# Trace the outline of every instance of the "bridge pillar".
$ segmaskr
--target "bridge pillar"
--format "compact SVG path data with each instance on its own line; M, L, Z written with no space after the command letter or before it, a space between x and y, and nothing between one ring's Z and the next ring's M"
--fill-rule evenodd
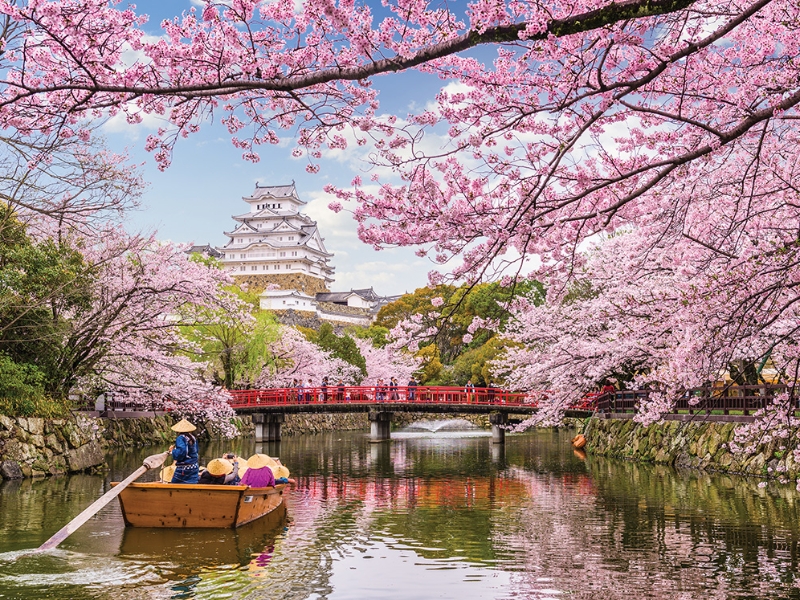
M369 442L380 442L390 440L391 421L393 416L393 412L379 411L369 411L369 419L371 427Z
M495 444L505 444L505 426L508 421L508 417L507 413L495 412L489 415L490 425L491 423L492 443Z
M265 414L253 414L252 419L255 426L255 439L256 443L269 442L279 442L281 439L281 423L285 422L285 415L282 413L267 413Z

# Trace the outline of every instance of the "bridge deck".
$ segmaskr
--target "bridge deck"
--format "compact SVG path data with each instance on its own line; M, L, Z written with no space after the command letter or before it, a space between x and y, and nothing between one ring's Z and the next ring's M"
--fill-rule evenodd
M468 390L460 387L400 386L396 387L382 386L328 386L330 387L278 388L251 390L230 390L232 407L239 412L363 412L376 409L397 412L417 411L451 413L484 413L499 410L527 413L535 412L538 408L537 395L514 393L494 388L476 388Z

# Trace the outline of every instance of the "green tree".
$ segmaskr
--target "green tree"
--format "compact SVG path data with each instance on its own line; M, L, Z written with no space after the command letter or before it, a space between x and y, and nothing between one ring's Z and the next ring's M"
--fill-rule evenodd
M513 299L523 297L537 305L543 303L545 292L543 285L536 280L522 280L511 286L505 287L496 282L457 287L449 285L439 285L433 288L420 288L381 308L376 319L376 325L389 329L395 327L400 321L409 319L416 314L424 315L427 325L435 328L437 332L433 341L437 345L439 359L443 365L453 365L463 352L482 346L502 330L510 317L508 306ZM496 322L498 326L491 328L478 328L474 333L470 333L470 325L476 317ZM433 303L436 298L441 298L443 303L438 309ZM463 341L467 334L473 335L470 342Z
M63 347L70 339L68 316L92 304L93 269L85 262L81 253L70 246L68 240L52 240L35 241L27 234L25 226L9 206L0 208L0 351L6 358L6 366L0 374L6 381L0 384L7 394L13 394L18 382L24 387L30 385L52 394L66 394L63 387L64 373ZM12 382L13 377L19 379L17 383Z
M333 357L339 358L359 368L363 377L367 377L367 371L366 362L364 358L361 354L353 338L346 333L340 336L337 335L330 323L325 322L321 325L319 330L314 337L309 339L314 342L323 349L330 352Z

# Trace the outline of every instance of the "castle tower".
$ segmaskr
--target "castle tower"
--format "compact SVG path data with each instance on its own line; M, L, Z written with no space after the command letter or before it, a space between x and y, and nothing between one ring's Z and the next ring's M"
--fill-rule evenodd
M223 255L221 260L226 270L241 284L246 283L254 290L263 290L270 282L285 290L297 290L313 296L318 292L328 292L328 287L334 280L334 268L329 264L333 255L327 251L315 221L299 212L306 203L298 198L294 182L290 185L274 186L256 186L254 193L242 199L249 204L249 212L233 216L236 226L224 234L230 239L224 246L216 249Z

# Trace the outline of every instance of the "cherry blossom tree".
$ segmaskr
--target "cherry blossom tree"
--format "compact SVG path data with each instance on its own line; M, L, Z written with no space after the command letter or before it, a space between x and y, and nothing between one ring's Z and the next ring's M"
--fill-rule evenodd
M787 370L797 358L792 339L796 333L798 222L797 106L800 101L800 6L788 0L621 0L554 0L545 4L500 0L474 0L463 14L421 1L387 1L378 12L363 3L308 0L298 12L290 0L214 2L162 24L163 36L154 40L145 34L145 17L102 0L0 1L6 29L0 89L0 126L21 132L82 138L89 120L122 113L132 124L153 113L170 123L146 142L161 167L167 167L177 140L195 133L209 117L220 115L246 160L257 160L258 145L278 143L281 131L291 130L313 173L324 151L369 145L375 169L369 185L355 177L351 189L328 189L339 197L332 210L352 209L363 241L376 247L411 246L471 284L482 278L523 276L527 258L539 255L542 266L535 276L548 284L548 308L520 307L520 322L538 330L537 335L514 333L531 353L548 346L570 357L571 349L555 339L572 318L585 345L570 364L583 364L592 376L618 368L639 369L671 391L704 379L734 360L750 361L768 356ZM410 115L381 114L376 76L413 69L446 82L434 102ZM603 266L581 250L599 236L611 236L609 253ZM592 296L569 303L576 278L585 279ZM570 379L551 362L550 382ZM430 283L439 284L445 276L432 271ZM528 369L530 385L543 375ZM625 242L612 242L624 230Z
M24 135L11 130L7 135L0 135L0 200L20 219L27 223L32 234L44 223L79 228L84 235L91 235L93 225L111 220L119 221L126 211L137 207L144 185L136 166L130 164L126 156L111 152L94 136L84 139L43 134Z
M692 214L675 212L679 197L698 207L725 188L738 188L744 202L761 203L767 191L792 193L794 184L795 108L800 98L796 83L798 6L785 0L707 2L686 0L559 0L546 4L475 0L463 15L422 2L388 2L380 15L359 2L306 2L298 13L290 0L213 2L162 24L163 36L151 42L144 32L145 17L102 0L34 0L21 4L5 0L0 6L10 28L5 49L0 123L22 131L57 130L61 136L82 135L84 120L121 111L133 123L146 114L159 114L171 123L147 142L165 167L176 140L196 132L206 119L218 111L246 158L255 160L258 144L277 143L279 130L295 128L299 150L315 160L325 148L342 149L351 141L374 144L376 161L396 171L401 183L383 182L375 194L357 182L354 191L338 190L342 198L356 200L361 239L376 246L422 244L439 263L459 254L463 262L453 273L472 277L497 267L496 257L537 253L557 270L574 269L576 245L597 232L614 230L645 215L668 213L683 221L699 247L711 242L692 230ZM451 82L438 96L434 107L407 116L381 115L371 77L413 68ZM426 146L422 138L443 133L445 139Z
M305 385L309 378L315 385L319 385L323 377L328 376L333 384L341 380L350 385L357 385L361 379L361 372L359 368L339 358L332 357L330 352L324 350L309 340L295 328L284 326L281 330L279 339L269 345L269 350L272 355L271 361L264 369L256 384L261 387L291 387L293 380L298 379Z
M419 369L421 365L421 359L410 354L389 346L381 348L375 347L369 339L356 339L356 344L366 362L367 370L367 376L362 385L375 385L380 378L387 382L392 377L396 377L400 385L404 386Z
M191 259L184 246L161 242L152 237L131 236L117 226L109 226L95 239L75 239L92 271L92 283L88 292L88 301L64 314L53 314L53 318L63 319L65 324L54 365L50 393L63 396L70 393L107 391L118 392L133 400L159 408L212 421L224 433L233 434L229 420L233 416L226 391L201 379L205 364L193 362L188 355L199 350L181 335L179 327L193 323L198 314L214 309L236 314L241 304L235 296L222 290L222 285L230 281L224 271Z

